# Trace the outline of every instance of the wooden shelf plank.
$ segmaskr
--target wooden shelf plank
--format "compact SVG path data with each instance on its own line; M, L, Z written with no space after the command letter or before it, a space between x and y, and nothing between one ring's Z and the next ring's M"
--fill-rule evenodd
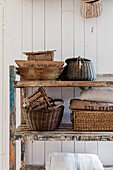
M21 167L20 170L32 170L30 169L35 170L45 170L45 166L32 166L34 165L29 166L25 165L27 166L24 168ZM104 166L104 169L107 170L113 169L113 166Z
M113 132L88 132L74 131L71 124L61 124L59 128L54 131L30 131L25 124L21 125L17 128L15 136L15 140L23 140L21 139L27 140L31 140L48 141L113 141Z
M45 166L40 165L40 166L31 165L27 165L23 168L22 166L20 169L21 170L25 170L23 169L28 170L32 170L30 169L35 170L45 170Z
M16 88L27 87L38 87L42 86L47 87L77 87L81 86L88 87L113 87L113 81L17 81L15 82L15 86Z

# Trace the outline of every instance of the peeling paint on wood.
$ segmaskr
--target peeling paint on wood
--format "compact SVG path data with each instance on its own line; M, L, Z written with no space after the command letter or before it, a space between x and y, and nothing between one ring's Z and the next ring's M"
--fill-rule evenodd
M25 166L25 141L23 140L21 140L21 167L24 168Z
M63 125L64 124L60 125L59 129L57 129L54 131L30 131L27 127L26 125L21 125L17 128L17 132L15 138L17 140L30 140L47 141L113 141L113 132L86 132L74 131L72 127L72 125L65 124Z
M94 82L89 81L85 82L75 81L22 81L16 82L15 79L16 74L15 73L15 68L14 66L10 66L10 156L10 170L16 170L16 140L21 140L21 169L19 170L25 170L23 169L29 170L34 169L34 170L38 169L45 170L44 166L25 165L25 141L28 140L48 141L113 141L113 132L86 132L74 131L71 124L67 125L69 124L60 125L60 128L59 128L54 131L30 131L24 122L23 120L22 123L16 130L16 87L26 87L45 86L54 86L58 87L62 86L63 87L70 86L68 87L77 86L85 86L94 87L92 86L99 87L106 87L110 86L113 87L113 81L92 81ZM21 89L21 100L24 96L24 89L25 88Z
M30 165L26 165L23 169L21 166L20 170L45 170L45 166L40 166Z
M16 74L14 66L10 66L10 128L9 126L10 132L10 148L9 163L10 165L9 166L10 170L16 170L16 143L15 139L16 127L16 90L14 86L15 78Z

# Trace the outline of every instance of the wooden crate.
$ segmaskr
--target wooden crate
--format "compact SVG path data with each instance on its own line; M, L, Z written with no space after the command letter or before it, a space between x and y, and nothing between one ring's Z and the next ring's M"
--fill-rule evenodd
M54 59L54 52L57 50L54 50L50 51L45 51L31 52L25 52L23 53L27 55L27 59L30 60L43 61L53 61Z

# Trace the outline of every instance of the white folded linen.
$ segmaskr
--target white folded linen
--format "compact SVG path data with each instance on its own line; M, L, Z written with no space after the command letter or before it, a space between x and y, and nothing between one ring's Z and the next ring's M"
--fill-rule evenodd
M82 154L66 153L51 153L49 156L49 162L47 163L46 170L104 170L104 169L101 162L100 161L97 155L93 154Z
M98 87L94 88L96 87L89 89L81 91L80 95L80 99L83 100L93 101L104 102L108 102L113 103L113 88L101 87L96 88Z
M68 153L53 153L49 155L49 162L47 164L46 170L75 170L75 163L74 154Z

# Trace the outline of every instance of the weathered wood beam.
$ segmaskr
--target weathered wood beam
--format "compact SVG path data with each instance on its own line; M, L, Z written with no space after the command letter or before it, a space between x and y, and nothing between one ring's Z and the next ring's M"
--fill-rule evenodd
M25 168L22 168L21 166L20 170L32 170L30 169L35 170L45 170L45 166L40 166L30 165L26 165Z
M60 125L60 127L54 131L30 131L27 127L26 125L22 125L17 128L16 137L15 135L16 140L31 140L48 141L113 141L113 132L87 132L75 131L73 130L71 125L63 124L65 125Z
M16 127L16 94L15 83L16 73L15 68L14 66L10 66L9 70L10 78L10 128L9 126L10 134L9 149L9 169L12 170L16 170L16 143L15 139Z
M16 88L27 87L38 87L42 86L47 87L113 87L113 81L17 81L15 82L15 86Z
M23 140L21 140L21 167L24 168L25 166L25 141Z

